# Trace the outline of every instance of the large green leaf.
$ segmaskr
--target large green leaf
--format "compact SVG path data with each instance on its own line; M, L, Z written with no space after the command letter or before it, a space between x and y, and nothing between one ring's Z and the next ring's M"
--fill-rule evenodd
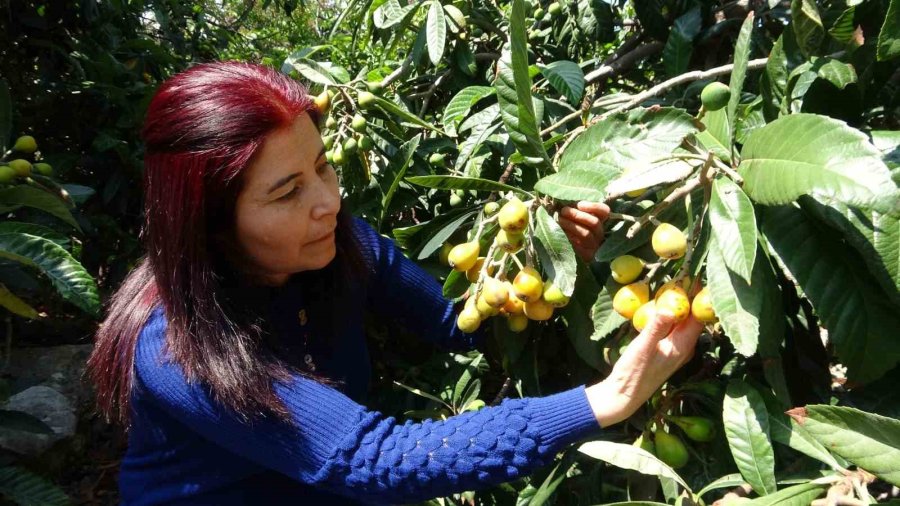
M887 294L893 298L896 304L900 304L900 220L877 212L854 208L822 198L803 197L799 201L802 207L818 219L841 231L845 240L860 253L871 273Z
M723 404L723 420L726 436L734 459L741 474L759 495L767 495L776 492L775 463L774 454L769 435L768 411L760 394L744 381L733 380L729 382Z
M585 84L584 72L579 65L571 61L563 60L558 60L546 65L539 66L541 72L555 89L566 97L569 103L574 107L579 107L584 90Z
M378 224L379 230L390 210L390 206L394 195L405 175L407 170L410 165L421 138L421 135L416 135L401 146L399 152L401 162L391 185L382 200L381 212Z
M575 252L565 232L543 207L538 207L535 213L534 239L536 239L536 248L541 260L542 267L547 276L566 296L570 296L573 292L575 284L577 264Z
M808 506L817 498L825 492L826 485L811 483L806 483L787 488L773 494L751 500L746 504L749 506Z
M15 314L30 319L34 319L39 317L39 313L33 307L13 293L4 285L0 282L0 305Z
M100 304L95 281L79 262L66 250L54 242L45 238L22 233L0 233L0 257L12 260L40 269L50 280L53 285L64 298L94 317L99 314Z
M745 356L751 356L757 351L760 331L760 321L763 305L763 293L754 289L740 277L729 271L718 245L713 243L709 249L706 272L712 304L723 328L738 352Z
M577 277L574 291L568 304L564 307L558 310L566 324L566 333L575 351L584 362L598 371L602 371L607 366L604 361L602 348L592 338L594 331L594 323L591 318L590 311L601 289L587 265L579 259L577 263Z
M374 24L377 28L382 29L389 28L400 23L408 16L419 7L423 3L417 2L413 2L405 6L401 6L398 0L388 0L376 9L373 14L373 18Z
M501 116L511 139L528 164L546 169L550 168L550 159L542 143L535 114L531 90L532 83L529 71L527 46L525 0L513 0L509 32L509 42L502 54L494 83L500 104Z
M423 120L416 115L392 102L381 97L376 96L376 100L375 102L379 107L392 114L401 118L414 125L428 129L444 135L445 133L430 123Z
M824 37L824 27L815 0L792 0L791 5L791 15L797 43L806 56L811 56L816 54L821 44Z
M428 239L418 251L416 258L421 260L430 256L448 240L457 229L471 218L476 215L477 211L465 211L458 214L445 214L441 215L430 222L422 232Z
M663 60L667 75L673 77L684 73L687 69L693 50L693 40L699 33L702 26L702 19L699 6L691 9L677 19L669 32L668 38L663 50Z
M54 242L67 249L71 246L71 241L69 237L55 230L45 226L32 223L8 221L0 223L0 233L23 233L43 237Z
M594 43L598 42L600 43L609 42L615 39L615 24L616 20L609 3L604 0L578 0L574 3L577 8L577 13L575 17L576 26L580 29L583 39L587 39Z
M728 119L727 107L716 111L707 111L701 120L706 129L696 134L697 138L707 150L711 150L724 161L730 162L731 158L731 150L733 135L731 128L732 126Z
M828 329L828 338L834 345L837 355L848 368L848 379L854 382L867 382L878 378L900 361L900 341L895 337L900 324L900 315L868 272L858 254L850 250L829 230L820 228L801 210L791 206L765 209L762 228L763 233L812 304L824 327Z
M744 21L740 30L736 44L734 56L734 66L731 74L729 86L731 93L727 109L727 114L729 125L729 130L733 132L734 128L737 109L740 100L747 69L750 54L751 44L751 38L754 22L754 12L751 10Z
M4 188L0 189L0 206L23 206L30 207L41 210L59 218L80 232L81 228L75 220L66 204L61 198L46 191L26 185L19 185L12 187Z
M487 96L494 94L495 91L493 87L485 86L469 86L459 91L448 103L444 110L442 121L444 128L449 129L464 118L475 104Z
M763 395L768 410L770 430L772 440L787 446L810 457L828 465L838 472L842 467L832 454L801 425L784 413L782 408L772 396Z
M427 35L427 47L430 60L435 65L439 64L443 55L446 42L446 33L447 27L445 19L444 10L439 0L431 0L431 5L428 12L426 25Z
M584 168L570 168L563 172L555 173L543 178L536 183L534 189L539 192L564 201L578 201L583 200L597 202L602 202L606 197L605 188L609 181L603 172Z
M456 166L461 167L465 165L473 155L477 152L484 142L490 138L501 125L501 123L497 121L500 116L500 109L498 104L494 104L481 111L472 115L459 126L460 133L471 129L470 135L459 145L459 154L456 161Z
M695 132L696 128L693 118L681 109L669 108L644 108L633 110L626 114L620 114L596 123L582 133L567 147L560 160L560 171L564 171L573 166L583 167L582 162L596 163L601 162L618 168L620 172L628 168L650 162L671 154L681 143L686 136Z
M604 441L591 441L578 447L579 451L593 458L603 461L620 468L632 470L645 474L673 479L688 491L692 491L685 481L669 466L661 461L652 454L644 450L631 445Z
M836 41L849 46L854 39L855 25L854 27L855 5L845 9L834 22L828 32Z
M640 190L666 183L671 183L685 179L695 170L695 166L681 159L668 159L653 163L649 163L641 165L621 174L611 182L606 189L610 195L622 195L632 191Z
M865 135L838 120L813 114L793 114L778 119L752 132L744 146L739 171L744 179L744 191L756 202L773 205L789 203L802 195L829 197L849 205L867 207L881 212L893 214L900 212L900 194L878 152Z
M885 20L879 33L877 44L877 60L884 61L900 56L900 0L890 0Z
M790 416L823 445L831 451L884 480L900 487L900 421L890 418L847 407L820 405L810 405L803 408L798 408L789 412Z
M5 79L0 79L0 153L5 153L10 146L10 136L12 128L12 106L9 88L8 84Z
M713 238L728 268L750 284L753 266L756 258L758 235L757 225L753 205L737 184L727 177L720 177L715 180L712 186L712 192L709 208L709 215Z

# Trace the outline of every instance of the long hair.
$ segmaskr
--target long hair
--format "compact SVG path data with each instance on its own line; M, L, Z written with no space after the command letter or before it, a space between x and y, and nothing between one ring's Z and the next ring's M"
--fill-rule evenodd
M144 220L141 238L147 253L107 304L107 316L98 329L87 372L95 386L99 411L107 418L129 426L129 399L133 385L135 347L140 333L155 308L163 308L167 322L166 349L190 380L199 380L208 386L215 399L247 419L267 412L289 421L289 412L274 392L273 381L285 380L297 372L327 383L329 379L299 370L266 345L271 337L262 312L265 301L248 296L256 288L239 274L235 264L238 253L214 238L234 233L236 199L242 187L242 173L269 133L290 124L305 112L318 124L318 112L306 89L298 82L268 67L238 62L220 62L197 65L165 81L150 102L142 134L146 146L144 162ZM336 260L313 276L328 277L331 297L320 300L316 308L326 311L354 278L363 274L361 254L351 232L350 217L343 210L338 215Z

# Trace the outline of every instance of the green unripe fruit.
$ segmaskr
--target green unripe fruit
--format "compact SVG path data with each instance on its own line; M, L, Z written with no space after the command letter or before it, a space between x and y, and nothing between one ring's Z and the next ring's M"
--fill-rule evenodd
M443 154L439 153L432 153L429 157L429 163L436 166L443 166L445 162L445 158Z
M715 437L715 426L713 421L707 418L694 416L673 416L668 419L681 428L690 439L699 442L709 442Z
M365 83L368 91L374 94L380 93L384 89L380 81L369 81Z
M8 184L12 182L16 177L16 173L13 169L8 166L0 166L0 184Z
M325 155L327 163L331 164L335 164L334 157L334 151L330 150L325 151Z
M651 238L651 242L653 249L658 256L665 259L677 259L683 257L686 251L687 243L684 233L678 228L668 223L661 223L654 231Z
M684 444L678 436L662 431L658 431L655 436L655 443L658 458L674 469L680 468L687 464L689 457L688 451Z
M358 101L360 108L367 109L375 105L377 101L377 97L372 93L367 91L363 91L358 93Z
M449 266L448 258L449 254L453 247L450 243L444 242L439 252L439 260L441 264Z
M518 333L523 331L527 328L529 320L528 316L522 313L512 314L508 315L507 323L509 330L515 333Z
M32 164L26 160L22 159L16 159L8 162L8 166L15 171L16 175L20 177L28 176L31 172Z
M612 277L618 284L627 284L636 280L640 275L644 267L644 260L631 255L623 255L614 259L610 264Z
M484 213L486 216L490 216L496 213L499 209L499 204L496 202L490 202L484 205Z
M323 138L323 145L327 151L333 148L335 142L336 136L336 134L331 134L333 135L328 135L324 137Z
M449 199L449 205L454 208L459 206L462 202L463 201L461 196L455 193L452 193Z
M351 128L355 131L360 132L364 132L367 126L367 122L366 118L358 114L355 114L351 122Z
M48 177L53 175L53 170L51 165L46 163L39 162L33 165L33 169L37 171L40 174Z
M333 129L337 126L337 122L335 118L331 116L330 116L326 119L325 123L325 127L328 129Z
M543 17L545 13L544 9L543 9L539 7L534 12L534 18L537 20L541 20Z
M351 137L344 141L343 146L343 150L347 155L351 155L357 152L358 146L357 140Z
M548 7L548 12L551 16L556 17L561 11L561 5L557 2L552 2Z
M545 284L542 297L549 304L554 307L559 308L566 306L569 303L570 297L564 295L562 291L552 282Z
M342 165L346 159L343 150L339 143L333 151L333 164L338 165Z
M730 88L722 82L714 82L705 86L701 93L701 101L704 108L708 111L716 111L721 109L727 105L730 99L731 93Z
M472 35L477 38L477 37L481 37L484 33L484 31L480 28L476 27L472 29Z
M16 141L13 147L14 150L20 152L29 154L34 153L37 149L37 145L36 141L34 137L28 135L24 135L19 137Z
M457 271L464 272L470 269L477 261L480 250L480 244L476 241L475 241L460 244L452 248L448 256L448 262L451 267Z
M359 141L359 149L363 151L367 151L371 150L374 146L374 142L371 137L366 136L362 136Z

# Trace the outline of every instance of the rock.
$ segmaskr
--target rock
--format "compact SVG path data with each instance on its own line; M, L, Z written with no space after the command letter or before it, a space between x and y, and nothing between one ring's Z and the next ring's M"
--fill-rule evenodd
M89 383L83 378L86 362L93 346L89 345L64 345L44 347L13 348L9 368L5 371L11 378L10 386L12 392L18 392L37 385L45 385L63 394L75 408L77 413L81 413L91 409L93 400Z
M37 385L26 389L10 397L2 409L25 412L39 419L45 423L53 430L53 434L39 434L0 427L0 447L28 456L37 456L45 452L59 441L73 437L76 431L77 419L74 406L63 394L47 386Z

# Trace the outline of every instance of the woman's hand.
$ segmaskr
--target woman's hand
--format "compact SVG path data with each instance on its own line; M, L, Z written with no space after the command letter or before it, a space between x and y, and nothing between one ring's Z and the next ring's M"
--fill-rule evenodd
M605 380L587 388L588 398L599 424L604 428L619 422L629 417L661 387L664 382L693 356L694 350L703 325L692 316L673 326L674 318L670 313L660 312L655 318L629 345L615 364L611 373Z
M558 220L561 227L566 233L576 252L585 262L590 262L603 242L604 238L604 228L603 224L609 216L610 209L606 204L586 201L581 201L576 204L576 208L564 207L560 210Z

